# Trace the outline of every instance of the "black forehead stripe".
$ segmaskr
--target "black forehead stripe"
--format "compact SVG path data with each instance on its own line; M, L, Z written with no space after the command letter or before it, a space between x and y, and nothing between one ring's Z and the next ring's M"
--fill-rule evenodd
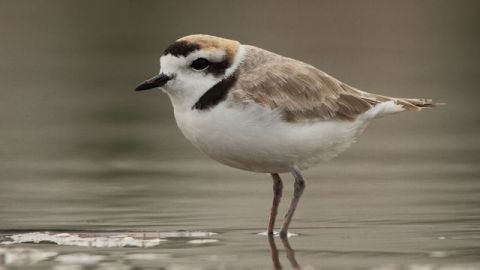
M200 47L198 44L192 43L185 41L177 41L165 49L164 54L165 55L170 54L174 56L183 56L185 57L192 52L200 49Z
M206 110L211 108L215 106L226 99L229 91L237 81L238 75L236 71L233 74L226 78L225 78L213 86L199 98L199 99L192 107L192 109L202 110Z

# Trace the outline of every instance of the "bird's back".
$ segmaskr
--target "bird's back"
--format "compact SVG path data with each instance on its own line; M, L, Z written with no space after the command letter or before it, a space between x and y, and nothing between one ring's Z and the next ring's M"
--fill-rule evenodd
M236 71L229 75L235 77L225 100L207 109L201 110L193 108L176 115L178 125L186 137L198 148L212 158L231 167L258 172L288 172L295 166L302 169L307 168L323 160L331 159L348 148L356 140L371 121L376 117L407 110L419 110L423 107L435 106L430 100L418 99L404 99L382 96L362 91L343 83L311 65L252 46L242 45L244 56Z
M233 102L246 103L255 103L268 108L282 110L285 121L292 122L331 120L351 121L380 104L385 103L382 110L377 109L378 116L404 111L417 111L424 107L431 107L437 105L429 99L405 98L396 98L374 94L359 90L344 83L324 72L306 63L270 52L254 46L244 45L247 55L238 70L239 74L237 82L230 94Z

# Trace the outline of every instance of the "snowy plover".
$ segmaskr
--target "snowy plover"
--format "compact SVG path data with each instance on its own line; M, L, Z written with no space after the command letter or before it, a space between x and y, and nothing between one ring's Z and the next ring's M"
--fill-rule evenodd
M270 52L254 46L240 44L236 41L207 35L191 35L179 39L169 46L160 58L160 74L137 86L137 91L161 87L171 100L177 125L188 140L203 152L215 160L228 166L253 172L270 173L273 179L274 198L267 233L272 234L283 185L279 173L291 172L295 180L293 197L280 232L285 237L294 212L305 187L305 183L300 171L321 161L331 159L349 147L373 119L402 111L418 111L425 107L438 105L429 99L399 98L378 95L362 91L343 83L322 71L308 64Z

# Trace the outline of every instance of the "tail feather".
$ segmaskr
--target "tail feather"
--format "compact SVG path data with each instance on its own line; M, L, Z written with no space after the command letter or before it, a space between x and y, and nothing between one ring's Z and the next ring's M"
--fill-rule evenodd
M431 99L423 98L401 98L393 97L378 95L366 95L361 97L371 105L376 105L383 102L394 101L394 103L403 107L407 111L419 111L423 108L437 107L438 106L446 105L446 103L439 103L435 102Z
M361 98L369 103L374 109L371 111L370 116L376 118L405 111L419 111L425 108L429 108L443 105L447 105L444 103L435 103L432 99L418 98L400 98L377 95L365 95Z
M419 111L423 108L428 108L435 107L443 105L445 105L445 103L437 103L432 101L434 100L430 99L420 98L392 98L392 100L394 100L396 104L400 105L406 109L404 110L411 111Z

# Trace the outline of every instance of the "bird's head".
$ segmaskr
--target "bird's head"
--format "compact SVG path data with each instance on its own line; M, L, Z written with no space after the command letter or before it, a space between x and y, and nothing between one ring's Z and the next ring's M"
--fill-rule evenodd
M172 100L181 99L183 103L190 99L190 103L197 99L212 87L232 74L236 69L240 45L238 41L207 35L190 35L177 40L165 49L163 54L160 58L160 73L152 78L145 81L136 87L135 91L140 91L157 88L160 88L169 95Z

